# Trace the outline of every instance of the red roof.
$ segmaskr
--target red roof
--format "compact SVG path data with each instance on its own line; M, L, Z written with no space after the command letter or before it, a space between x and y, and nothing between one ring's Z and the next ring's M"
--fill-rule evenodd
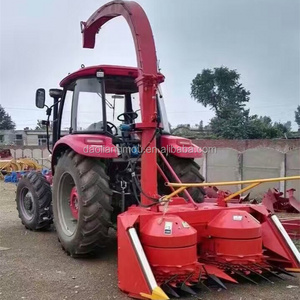
M79 78L90 76L95 76L97 71L101 70L104 71L105 76L106 75L127 76L134 78L134 79L138 77L138 68L134 67L119 66L105 65L99 65L95 66L87 67L82 68L75 72L70 74L61 81L60 84L61 88L66 86L73 81Z

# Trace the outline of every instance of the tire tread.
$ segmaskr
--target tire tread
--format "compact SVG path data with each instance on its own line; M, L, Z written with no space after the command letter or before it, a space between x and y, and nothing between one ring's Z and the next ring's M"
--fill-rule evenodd
M82 201L80 221L77 226L81 226L77 229L78 233L76 239L70 243L65 243L62 236L58 237L60 242L67 253L74 257L80 257L95 253L100 248L104 248L109 239L108 236L108 230L111 226L110 213L112 211L111 200L112 191L109 188L109 178L106 174L104 168L99 165L95 160L78 154L73 151L68 151L60 159L56 168L56 173L61 166L71 163L78 173L81 195L81 201ZM59 222L55 222L55 225L58 226Z
M41 230L46 230L50 227L53 222L53 218L51 206L52 198L52 194L50 185L42 174L41 172L32 171L27 174L19 181L16 194L16 199L18 214L21 221L24 226L28 229L36 231ZM32 192L34 200L36 203L36 215L33 222L29 224L23 215L20 206L21 196L21 192L23 187L25 187Z

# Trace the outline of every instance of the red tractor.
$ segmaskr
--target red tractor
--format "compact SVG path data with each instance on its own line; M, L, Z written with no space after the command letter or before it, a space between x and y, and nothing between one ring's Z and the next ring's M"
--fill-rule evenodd
M41 173L31 172L19 182L17 192L17 204L20 217L26 227L33 230L47 229L53 221L62 247L69 254L75 257L95 253L107 244L109 228L117 228L118 240L118 272L120 289L133 297L143 299L166 299L170 296L178 297L179 291L195 294L195 289L205 286L207 282L212 281L225 288L221 280L235 282L245 278L254 283L252 275L268 280L268 276L279 277L278 273L287 273L286 268L299 268L299 253L275 216L269 214L263 206L238 204L227 204L221 199L216 203L204 203L204 189L200 186L176 190L165 182L192 182L200 183L204 180L194 159L202 156L201 149L187 139L170 135L160 84L164 81L164 76L158 72L155 46L150 25L145 13L136 2L113 1L101 7L86 22L82 22L83 48L94 48L95 37L102 25L115 17L123 16L130 27L135 45L138 68L130 67L101 65L82 68L63 79L60 84L62 89L51 89L50 94L55 103L47 109L48 120L44 122L49 126L49 119L53 108L52 193L49 183ZM45 89L38 89L36 95L36 107L45 108ZM67 129L69 134L62 134Z

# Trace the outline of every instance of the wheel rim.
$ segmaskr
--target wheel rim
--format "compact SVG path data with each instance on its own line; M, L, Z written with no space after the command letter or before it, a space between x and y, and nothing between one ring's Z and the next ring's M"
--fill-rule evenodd
M78 196L77 190L76 187L73 187L71 191L70 198L70 207L72 215L74 218L74 219L78 220L79 201Z
M58 220L63 231L67 236L72 236L76 232L77 228L79 208L79 200L77 191L73 177L69 173L65 172L61 177L58 188Z
M28 221L32 220L34 216L35 206L35 205L32 193L30 192L28 188L24 187L21 191L21 196L20 207L23 215L26 220Z

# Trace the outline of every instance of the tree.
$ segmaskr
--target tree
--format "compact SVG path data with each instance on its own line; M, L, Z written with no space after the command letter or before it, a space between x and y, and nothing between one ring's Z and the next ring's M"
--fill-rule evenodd
M11 130L15 129L16 125L15 124L12 120L10 115L6 112L2 106L0 104L0 130Z
M204 127L203 126L203 120L201 120L199 124L199 130L202 131L203 131Z
M204 105L205 107L210 106L215 112L217 117L225 117L233 111L241 110L249 100L250 92L246 90L239 82L240 76L235 70L230 70L226 67L220 67L213 70L208 69L204 69L201 74L197 74L193 80L191 86L191 96L198 102Z
M211 119L210 124L211 129L213 134L214 134L218 137L224 138L227 139L243 139L248 138L247 130L248 118L248 111L237 111L229 114L228 115L228 116L223 118L219 117L215 117Z
M37 120L37 124L34 130L42 131L46 131L47 130L47 126L42 124L43 121L41 120ZM49 128L49 130L52 130L53 128L53 122L50 121Z
M250 92L245 89L239 82L240 76L236 70L230 70L226 67L220 67L213 70L208 69L204 69L201 74L197 74L193 80L191 86L191 96L198 102L206 107L210 107L215 112L216 116L212 119L210 124L213 133L220 137L231 139L236 139L247 138L247 132L246 127L249 117L249 111L244 108L249 99Z
M277 138L286 137L291 130L291 122L289 121L284 124L275 122L274 124L269 116L260 117L256 115L251 116L249 110L244 108L246 104L250 99L250 92L244 88L240 82L240 74L235 70L230 70L224 66L213 70L209 69L205 69L193 79L191 86L191 96L198 102L206 107L210 107L215 113L215 117L211 119L209 126L212 132L213 136L229 139L254 139ZM295 113L296 117L296 122L299 121L298 126L300 123L300 105Z
M292 125L291 121L288 121L282 125L285 127L286 131L286 132L290 132L292 129Z
M299 104L295 112L295 122L297 123L299 131L300 129L300 106Z
M37 120L37 124L35 128L35 130L46 131L46 125L44 125L42 124L42 120Z
M274 124L269 116L258 117L257 115L252 115L254 116L250 116L247 128L248 139L264 139L268 138L270 139L283 137L291 131L291 122L288 122L284 124L276 122Z

